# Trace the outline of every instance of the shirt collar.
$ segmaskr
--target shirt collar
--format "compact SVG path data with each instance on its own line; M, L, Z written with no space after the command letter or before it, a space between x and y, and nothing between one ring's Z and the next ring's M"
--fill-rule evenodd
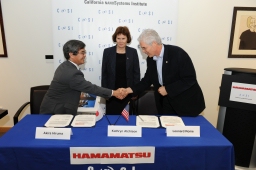
M69 62L70 62L75 65L78 70L79 70L79 69L78 65L73 62L69 60Z
M153 60L157 61L159 57L160 58L163 58L164 49L164 45L162 43L162 48L159 56L155 56L154 55Z

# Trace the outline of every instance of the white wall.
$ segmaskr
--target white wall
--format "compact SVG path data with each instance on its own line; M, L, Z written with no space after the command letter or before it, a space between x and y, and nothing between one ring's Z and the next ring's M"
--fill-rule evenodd
M252 7L256 7L256 0L234 0L230 1L216 0L180 0L178 19L178 30L177 45L180 46L188 52L195 66L199 83L203 91L206 103L206 108L203 113L206 119L216 126L219 106L218 108L219 89L221 82L222 75L224 72L224 68L232 67L251 68L256 69L256 59L243 59L227 58L228 52L231 27L234 6Z
M9 115L6 117L0 120L0 126L13 126L12 118L20 106L27 101L29 101L30 87L37 85L49 84L53 76L54 69L53 67L53 63L46 63L44 55L53 54L52 34L51 5L51 1L47 0L1 0L5 31L8 55L8 58L0 58L0 105L4 108L8 109ZM26 112L29 112L29 106Z
M51 1L47 0L1 0L8 53L8 58L0 58L0 106L9 110L9 115L0 120L0 127L8 127L13 126L12 118L16 111L24 102L29 101L29 91L31 86L49 84L52 79L54 71L53 63L47 63L44 58L44 55L49 55L53 54L51 10ZM197 77L204 94L207 108L203 111L203 116L216 127L218 112L218 105L219 89L224 68L233 67L253 68L256 69L256 59L234 59L227 58L229 43L232 18L234 6L256 7L256 0L234 0L230 1L216 0L179 0L178 28L177 39L177 45L183 48L191 57L197 72ZM28 106L24 114L30 113Z

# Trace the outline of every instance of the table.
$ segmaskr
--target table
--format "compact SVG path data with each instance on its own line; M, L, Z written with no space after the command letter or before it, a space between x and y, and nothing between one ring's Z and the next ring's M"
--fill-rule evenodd
M36 127L43 127L51 115L27 115L17 124L6 133L0 140L0 168L6 170L12 170L17 169L22 170L35 169L50 170L54 169L69 170L131 170L181 170L185 169L194 170L234 170L234 150L233 145L202 116L194 117L182 117L185 125L196 126L200 126L201 130L201 137L166 137L165 128L142 128L142 137L138 138L120 137L107 137L107 130L108 120L104 117L98 122L95 127L89 128L72 128L73 135L71 136L71 140L61 140L39 139L35 139L35 131ZM120 147L122 146L155 146L155 164L102 164L80 165L70 165L70 147ZM131 115L129 123L121 116L116 125L135 125L136 117ZM111 123L114 123L118 116L108 116Z
M8 114L8 110L0 109L0 119L1 119Z

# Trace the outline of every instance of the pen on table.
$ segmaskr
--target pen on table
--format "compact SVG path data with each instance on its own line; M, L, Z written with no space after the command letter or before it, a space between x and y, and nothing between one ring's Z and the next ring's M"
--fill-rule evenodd
M139 114L138 116L141 120L141 121L145 122L144 121L140 116Z

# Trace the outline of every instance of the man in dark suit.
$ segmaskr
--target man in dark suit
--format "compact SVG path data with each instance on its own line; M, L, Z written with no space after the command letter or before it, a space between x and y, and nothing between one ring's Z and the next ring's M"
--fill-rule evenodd
M141 48L144 53L148 55L147 62L147 69L144 78L137 84L126 89L126 93L131 93L140 94L148 88L153 84L155 92L155 99L157 107L159 114L171 114L175 113L181 116L196 116L202 112L205 108L205 104L203 94L199 85L196 78L196 73L192 62L188 54L184 50L179 47L170 45L166 45L162 44L161 39L156 31L151 29L145 29L141 34L138 39Z
M82 41L76 40L67 41L63 47L63 51L64 55L67 60L61 64L56 70L53 79L49 88L42 102L40 109L40 113L63 114L76 114L79 103L80 97L81 92L89 93L106 98L113 96L117 97L121 99L124 97L120 94L121 90L120 89L116 90L112 90L105 88L100 87L91 83L91 82L85 80L84 75L79 69L78 65L84 64L86 55L85 45Z

